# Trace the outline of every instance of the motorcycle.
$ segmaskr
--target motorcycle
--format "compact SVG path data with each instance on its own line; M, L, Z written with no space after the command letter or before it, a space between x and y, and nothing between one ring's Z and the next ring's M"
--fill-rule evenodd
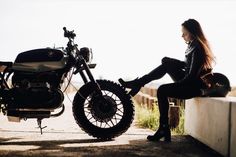
M69 31L64 26L64 36L69 40L67 44L66 48L49 48L35 49L24 52L18 54L14 62L0 62L0 109L4 115L11 119L19 121L31 118L37 119L37 121L41 134L44 128L41 124L43 119L48 118L57 117L63 114L65 107L63 103L64 97L63 84L67 83L67 88L69 85L73 75L80 74L81 77L84 83L76 93L73 100L72 109L74 118L79 127L88 134L96 138L103 139L111 139L117 137L128 130L133 120L134 116L134 106L131 97L121 85L112 81L99 79L95 81L90 69L95 68L96 64L91 64L92 54L91 48L83 47L79 49L77 44L73 43L76 35L73 31Z

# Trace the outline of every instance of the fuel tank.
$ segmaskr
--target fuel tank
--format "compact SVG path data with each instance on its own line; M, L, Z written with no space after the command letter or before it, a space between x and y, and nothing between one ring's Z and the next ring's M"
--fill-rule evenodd
M13 70L19 71L36 72L40 72L56 70L61 69L65 67L68 59L61 50L46 48L42 48L44 49L36 49L20 53L18 55L16 58L14 63L13 64Z

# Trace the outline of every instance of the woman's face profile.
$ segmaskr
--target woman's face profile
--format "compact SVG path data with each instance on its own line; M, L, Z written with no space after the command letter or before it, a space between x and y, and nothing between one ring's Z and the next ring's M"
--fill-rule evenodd
M191 34L183 25L182 28L182 36L186 43L188 43L193 39Z

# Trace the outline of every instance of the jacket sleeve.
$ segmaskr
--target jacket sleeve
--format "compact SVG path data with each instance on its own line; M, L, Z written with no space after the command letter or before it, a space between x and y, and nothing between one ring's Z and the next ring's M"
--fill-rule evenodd
M189 82L191 82L197 79L198 79L198 75L200 71L202 64L202 60L201 53L198 47L193 47L191 51L192 52L189 52L187 59L188 59L188 63L186 68L187 68L185 76L182 80L178 81L180 82L186 82L184 83Z

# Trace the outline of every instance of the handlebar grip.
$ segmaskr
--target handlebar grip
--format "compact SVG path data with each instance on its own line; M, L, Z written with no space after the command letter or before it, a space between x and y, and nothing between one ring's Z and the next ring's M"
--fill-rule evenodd
M64 33L64 37L68 37L68 31L65 26L64 28L63 26Z
M73 32L75 31L69 31L65 28L67 27L63 27L64 33L64 37L66 37L74 39L74 37L77 35Z

